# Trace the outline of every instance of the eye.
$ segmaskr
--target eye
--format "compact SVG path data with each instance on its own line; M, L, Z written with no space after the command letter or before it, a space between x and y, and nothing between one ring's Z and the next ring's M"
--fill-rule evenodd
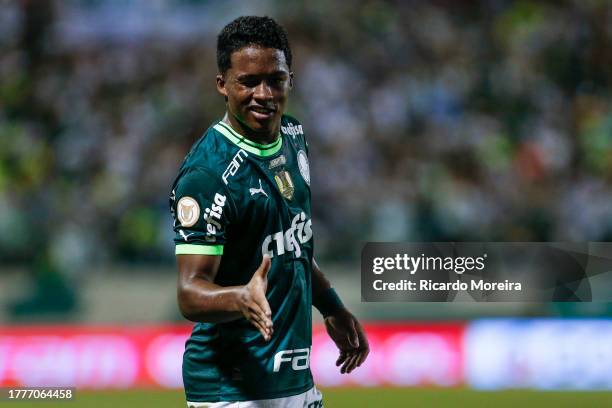
M237 78L236 81L237 84L246 88L254 88L258 85L259 85L260 80L255 77L246 76L241 78Z
M248 77L241 79L238 81L240 85L250 88L253 88L259 85L260 81L256 78Z
M284 78L278 77L276 78L272 78L268 80L268 82L269 86L277 88L283 87L286 82L286 79Z

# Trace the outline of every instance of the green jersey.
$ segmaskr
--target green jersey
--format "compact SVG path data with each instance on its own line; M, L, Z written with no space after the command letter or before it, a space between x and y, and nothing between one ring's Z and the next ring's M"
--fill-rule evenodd
M183 362L183 379L188 401L238 401L286 397L304 392L313 386L309 364L312 332L311 283L313 244L308 146L301 125L290 116L282 116L280 135L274 143L263 145L252 142L236 132L227 123L219 122L208 129L186 157L174 183L170 201L174 220L176 254L222 255L215 283L221 286L243 285L248 283L266 253L272 257L268 278L267 299L271 308L274 331L271 341L266 342L256 328L244 318L226 323L197 323L186 345Z

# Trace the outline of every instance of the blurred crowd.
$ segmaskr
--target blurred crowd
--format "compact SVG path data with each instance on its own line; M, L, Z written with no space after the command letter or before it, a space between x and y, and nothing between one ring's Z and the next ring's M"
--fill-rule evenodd
M492 0L479 2L421 1L298 2L294 1L236 2L154 1L116 2L0 1L0 257L3 263L25 264L70 276L85 272L91 263L172 261L174 255L168 201L169 189L187 149L225 109L214 87L216 33L233 18L248 13L272 15L286 27L293 50L295 82L288 111L300 119L310 140L317 256L355 262L365 241L556 241L603 241L612 239L612 4L606 1L578 0L557 2Z

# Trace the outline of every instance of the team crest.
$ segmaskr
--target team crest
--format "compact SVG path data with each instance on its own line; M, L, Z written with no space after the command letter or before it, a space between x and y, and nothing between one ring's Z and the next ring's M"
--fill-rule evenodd
M306 153L302 150L300 150L297 155L298 166L301 174L308 186L309 185L310 187L310 177L309 164L308 159Z
M177 207L177 215L178 219L183 227L190 227L194 225L198 220L200 213L200 209L198 204L194 198L187 196L181 198L178 202Z
M294 191L294 185L291 178L290 174L285 170L283 170L278 172L273 176L279 189L283 197L290 201L293 197Z

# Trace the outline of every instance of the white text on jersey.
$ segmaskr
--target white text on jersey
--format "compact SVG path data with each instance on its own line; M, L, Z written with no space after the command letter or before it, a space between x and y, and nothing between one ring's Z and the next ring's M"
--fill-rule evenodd
M282 363L291 362L291 368L295 371L304 370L309 368L310 359L310 348L300 348L302 349L287 350L283 350L276 353L274 357L274 361L273 372L279 372Z
M222 225L220 223L221 217L226 200L226 196L219 193L216 193L213 200L213 203L210 208L206 208L204 212L205 212L203 217L207 224L207 231L206 235L208 240L213 239L214 241L214 235L216 234L217 230L222 228Z
M303 131L302 125L295 125L292 123L288 123L288 126L281 126L281 129L283 133L288 134L292 136L296 136L298 134L304 134Z
M267 236L262 243L262 254L267 254L273 257L276 255L282 255L287 251L291 252L295 250L295 255L299 257L301 253L300 243L305 243L312 238L312 220L307 220L304 211L294 217L291 224L291 227L285 232L281 231ZM270 248L273 240L276 244L275 248Z
M244 161L242 156L246 157L249 155L241 148L235 155L230 163L224 172L222 176L223 181L227 186L228 182L228 178L234 175L239 168L241 163Z

